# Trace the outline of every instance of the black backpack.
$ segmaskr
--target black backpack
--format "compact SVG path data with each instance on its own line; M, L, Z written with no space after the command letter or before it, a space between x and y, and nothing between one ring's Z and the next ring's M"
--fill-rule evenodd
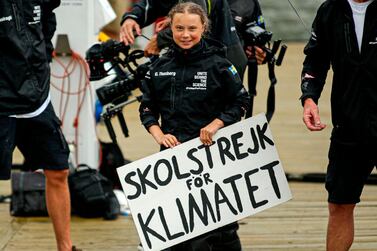
M72 213L82 217L103 217L106 219L116 219L120 212L120 205L113 191L113 184L96 170L85 166L80 166L69 175L69 184L71 197Z
M47 216L48 214L45 199L45 177L43 173L35 172L22 172L13 172L11 178L11 187L12 195L11 193L10 214L13 216Z
M100 141L101 145L102 160L99 167L99 171L100 173L111 181L114 189L122 189L120 181L116 170L117 168L126 164L130 163L130 161L125 159L123 156L122 152L117 143L109 143L101 142Z

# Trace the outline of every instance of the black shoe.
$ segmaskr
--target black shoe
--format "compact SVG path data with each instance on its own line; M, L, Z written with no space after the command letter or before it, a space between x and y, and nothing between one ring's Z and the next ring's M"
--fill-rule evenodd
M82 251L82 249L79 249L74 246L72 246L72 251Z
M140 243L137 248L137 251L144 251L144 249L141 243Z

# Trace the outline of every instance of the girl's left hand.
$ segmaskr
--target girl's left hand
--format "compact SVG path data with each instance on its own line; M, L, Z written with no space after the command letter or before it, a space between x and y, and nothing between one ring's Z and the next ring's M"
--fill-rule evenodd
M225 126L224 125L223 121L219 119L215 119L209 124L200 130L200 139L204 145L208 146L212 144L212 138L215 133L221 128Z

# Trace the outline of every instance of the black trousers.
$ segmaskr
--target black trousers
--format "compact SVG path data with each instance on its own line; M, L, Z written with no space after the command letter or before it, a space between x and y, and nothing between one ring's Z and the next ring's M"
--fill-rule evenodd
M162 250L164 251L242 251L240 240L237 233L238 228L238 224L236 222L228 225L205 234L199 236L185 242L176 245L167 249Z

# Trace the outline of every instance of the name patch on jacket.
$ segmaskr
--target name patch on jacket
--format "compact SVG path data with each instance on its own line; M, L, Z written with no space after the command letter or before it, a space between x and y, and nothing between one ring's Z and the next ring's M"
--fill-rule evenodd
M7 21L8 22L12 20L12 16L10 15L11 16L1 17L0 19L0 23L3 22Z
M175 76L176 74L176 72L155 72L154 76Z
M187 85L186 90L207 90L207 72L198 72L194 75L194 79L192 85L193 86L188 86Z
M41 17L41 9L40 5L36 5L35 7L34 5L33 14L33 21L27 23L30 25L40 23Z

